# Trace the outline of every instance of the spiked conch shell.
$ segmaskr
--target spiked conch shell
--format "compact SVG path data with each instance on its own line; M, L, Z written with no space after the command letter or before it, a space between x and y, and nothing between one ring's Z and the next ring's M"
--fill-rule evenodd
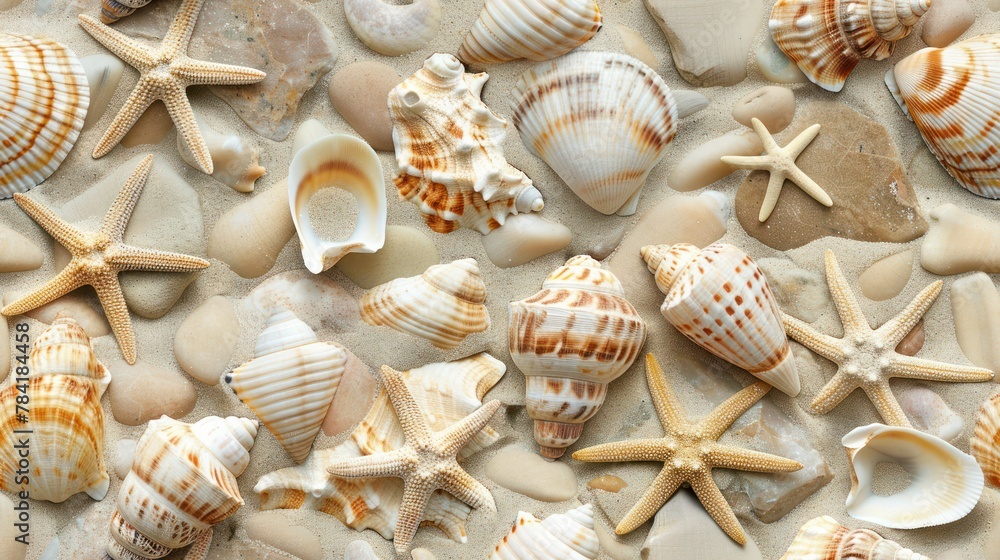
M580 437L584 424L599 411L606 397L607 385L626 371L639 354L646 337L646 326L635 309L626 299L618 278L590 256L582 255L570 259L547 277L538 293L526 299L509 303L509 348L512 360L526 377L526 405L528 414L534 421L534 436L543 457L558 458Z
M83 67L74 52L56 41L28 36L0 33L0 114L0 199L10 198L15 193L24 192L41 183L55 171L71 150L82 128L89 104L89 87Z
M114 560L137 560L162 558L173 550L187 546L213 526L234 514L244 503L237 484L237 478L249 464L249 453L257 433L257 422L242 418L209 416L192 425L164 416L150 422L137 444L131 469L119 489L117 508L112 517L107 553Z
M671 246L663 245L642 247L640 254L655 277L657 286L666 296L661 308L662 315L685 336L713 354L745 370L794 398L799 392L800 386L797 370L782 323L780 312L766 278L751 258L737 247L723 243L715 243L701 250L693 245L682 243Z
M334 461L390 451L404 445L403 432L385 390L381 388L375 403L347 441L334 448L315 450L303 465L279 470L262 477L253 490L260 495L261 509L310 509L328 513L355 530L373 529L388 540L392 538L402 498L403 480L395 478L345 479L330 476L327 470ZM485 352L463 359L446 363L435 363L401 373L409 390L435 431L447 428L482 406L482 398L505 373L505 365ZM455 541L465 542L465 521L472 508L441 490L433 494L422 520L439 528ZM461 450L458 457L463 460L498 440L500 435L488 426Z
M109 487L109 477L104 464L103 453L105 424L100 400L111 379L110 373L98 360L92 349L90 338L76 321L67 317L58 317L35 341L27 363L28 375L26 393L20 390L25 384L15 369L0 390L0 443L0 489L14 493L26 488L31 498L59 503L79 492L85 492L95 500L103 499ZM17 474L22 449L29 453L30 475L24 478ZM26 406L18 398L26 394L29 400ZM24 423L18 416L28 410ZM18 442L29 440L27 449Z
M449 264L432 266L419 276L396 279L376 287L363 295L360 302L361 319L372 326L387 326L404 333L427 339L436 347L447 350L457 347L469 334L486 331L490 326L488 311L484 304L486 297L486 287L482 280L477 262L472 257L455 261Z
M772 38L777 45L803 72L812 82L829 91L836 92L841 90L848 76L862 58L882 60L892 55L896 41L908 36L920 17L929 9L932 0L778 0L772 10L769 23Z
M524 511L520 511L512 529L495 548L487 560L533 560L543 558L549 560L595 560L598 556L600 546L595 528L592 504L586 504L562 514L552 514L543 521Z
M507 121L492 112L480 99L482 88L489 76L485 73L466 74L460 61L452 55L439 53L428 58L421 69L393 89L388 96L389 111L393 121L393 139L399 171L394 181L401 197L417 205L431 230L446 234L462 226L486 234L503 224L507 215L540 211L544 204L540 193L527 176L506 161L500 146L507 133Z
M526 147L550 166L577 196L597 211L606 214L630 215L635 212L641 190L650 171L661 159L665 148L675 136L678 118L677 100L657 73L637 59L623 54L587 51L573 53L552 61L540 64L522 74L515 86L511 101L514 112L512 119Z
M102 22L106 24L112 23L123 17L130 15L137 9L149 4L152 0L102 0L100 17Z
M970 439L970 450L984 474L986 482L995 488L1000 488L1000 447L997 443L1000 439L1000 393L996 393L986 400L979 410L973 434Z
M268 430L272 432L289 455L298 463L305 461L337 391L347 362L347 351L333 342L320 342L311 328L288 310L280 309L269 318L267 326L258 338L253 359L225 376L225 380L240 400L250 407Z
M930 560L930 558L907 549L893 541L885 539L873 531L862 529L851 530L840 525L833 517L821 516L811 520L801 527L790 547L780 560Z

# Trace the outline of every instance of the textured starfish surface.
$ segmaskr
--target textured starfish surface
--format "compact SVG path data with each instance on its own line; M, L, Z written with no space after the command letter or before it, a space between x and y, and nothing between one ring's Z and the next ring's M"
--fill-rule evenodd
M456 455L470 440L484 428L502 403L497 400L488 402L473 413L445 430L433 432L398 371L383 365L381 379L404 432L405 444L394 451L343 460L330 466L328 472L335 476L349 478L397 477L404 480L403 496L394 532L394 547L399 554L404 554L409 548L421 520L428 501L435 490L442 489L474 508L485 507L495 512L496 507L491 493L457 463Z
M894 426L912 427L890 388L889 379L894 377L934 381L965 382L980 382L990 380L994 375L989 370L977 367L956 365L908 356L895 352L896 347L928 310L941 292L942 281L935 282L925 288L895 317L877 329L871 328L844 276L832 251L828 250L825 255L826 274L831 295L843 325L844 337L839 339L820 333L806 323L786 314L781 315L788 335L808 348L838 365L838 371L812 401L811 406L817 413L824 414L832 410L857 388L862 388L885 422Z
M79 15L80 24L90 35L124 61L140 72L139 80L116 117L95 148L93 158L100 158L118 144L150 104L157 100L163 101L178 132L202 172L211 174L213 170L212 158L199 129L186 92L187 87L193 85L240 85L256 83L264 79L265 73L255 69L192 59L187 56L187 48L204 0L184 0L163 41L156 49L148 47L86 14Z
M144 187L153 162L153 156L149 155L142 160L128 179L101 223L99 232L81 231L58 216L50 209L20 193L14 195L15 202L38 224L70 252L72 257L68 265L46 284L4 307L0 312L7 316L19 315L48 303L84 285L89 285L94 287L126 361L134 365L136 358L135 336L117 274L124 271L188 272L209 267L209 262L203 259L176 253L135 247L123 243L123 237L133 209Z
M791 180L810 196L825 206L830 207L833 203L829 195L796 165L795 160L817 135L820 128L820 124L814 124L802 132L785 147L780 147L760 120L753 118L752 123L754 129L762 141L766 154L759 156L722 156L722 162L741 169L766 170L770 175L768 185L759 215L759 222L766 221L776 206L785 180Z
M746 537L732 510L719 489L712 475L713 467L755 472L788 472L800 470L804 466L793 460L742 448L721 444L716 441L731 425L770 390L771 386L761 381L746 387L725 401L697 424L687 419L658 362L652 354L646 354L647 381L654 406L665 433L662 438L627 440L598 445L574 452L573 459L589 462L623 462L644 461L663 462L662 469L639 500L615 528L619 535L631 532L653 516L684 482L689 484L709 514L731 538L742 545L746 543Z

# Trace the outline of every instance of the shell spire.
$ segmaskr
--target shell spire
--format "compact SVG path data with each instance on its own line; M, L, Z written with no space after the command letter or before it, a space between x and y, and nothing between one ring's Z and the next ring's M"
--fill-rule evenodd
M511 530L496 547L487 560L533 560L539 558L547 558L565 560L595 560L600 550L600 545L595 528L592 504L587 504L568 511L564 514L553 514L543 520L539 520L529 513L520 510Z
M779 560L930 560L930 558L906 548L893 541L884 538L872 531L864 529L851 530L841 525L831 516L822 516L812 519L802 526L788 550Z
M110 24L116 22L121 18L132 14L137 9L149 4L152 0L102 0L102 4L100 12L101 21L106 24Z

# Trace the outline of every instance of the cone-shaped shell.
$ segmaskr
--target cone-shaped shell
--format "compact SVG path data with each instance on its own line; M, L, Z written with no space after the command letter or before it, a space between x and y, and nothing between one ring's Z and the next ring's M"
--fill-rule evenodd
M360 299L360 310L362 319L372 326L387 326L404 333L427 339L436 347L447 350L457 347L469 334L486 331L490 326L488 311L485 305L486 291L477 262L472 257L455 261L449 264L432 266L419 276L397 279L373 288Z
M89 86L82 66L74 52L52 39L40 39L29 36L0 33L0 114L0 199L9 198L15 193L24 192L41 183L55 171L71 150L82 128L89 104Z
M267 326L258 339L255 351L255 358L226 375L225 380L240 400L246 404L279 441L288 454L298 463L305 461L337 391L346 366L347 354L345 349L331 342L320 342L311 328L289 311L281 309L269 318Z
M592 504L586 504L562 514L552 514L543 521L524 511L520 511L512 529L495 548L488 560L533 560L543 558L547 560L595 560L598 556L600 546L594 526L593 508Z
M534 419L535 438L544 456L554 458L561 456L581 435L584 423L598 412L606 398L607 385L626 371L638 356L646 336L645 324L635 309L624 297L624 291L617 277L589 256L581 255L572 258L546 278L540 291L529 298L509 303L509 349L513 361L526 377L526 405L529 416Z
M1000 393L996 393L985 401L978 411L978 415L973 434L970 439L970 450L984 473L986 482L995 488L1000 488L1000 448L997 444L1000 439Z
M640 192L649 172L662 158L665 147L675 136L678 118L677 103L668 87L654 71L637 59L623 54L587 51L577 52L536 66L520 76L512 95L513 121L526 147L550 166L577 196L597 211L607 214L631 215L635 212Z
M780 560L930 560L929 558L905 548L893 541L885 539L873 531L863 529L851 530L842 526L830 516L821 516L808 521L800 530L790 547Z
M100 12L101 21L106 24L113 23L123 17L130 15L137 9L148 4L153 0L102 0L102 4Z
M715 243L701 250L692 245L682 243L671 246L662 245L642 247L641 254L650 272L655 275L657 286L666 296L660 311L664 317L689 339L713 354L745 370L791 396L796 396L800 389L798 374L783 326L779 310L766 278L751 258L737 247L723 243Z

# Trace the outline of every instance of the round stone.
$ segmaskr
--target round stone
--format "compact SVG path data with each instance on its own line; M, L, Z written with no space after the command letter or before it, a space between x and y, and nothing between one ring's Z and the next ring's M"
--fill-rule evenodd
M753 118L758 118L771 134L775 134L785 129L792 121L795 111L795 101L794 94L790 89L778 86L765 86L754 91L738 100L735 104L732 113L734 119L745 126L751 127Z

